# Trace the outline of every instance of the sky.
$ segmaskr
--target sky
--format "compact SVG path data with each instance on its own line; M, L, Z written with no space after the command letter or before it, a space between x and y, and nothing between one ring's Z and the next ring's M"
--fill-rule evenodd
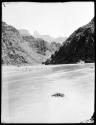
M6 22L8 24L13 26L18 29L25 29L29 31L31 35L35 32L33 31L37 31L42 35L49 35L56 38L61 36L64 37L68 37L78 28L90 22L91 20L94 16L94 2L74 2L52 3L26 2L4 2L4 3L6 7L2 6L2 21Z

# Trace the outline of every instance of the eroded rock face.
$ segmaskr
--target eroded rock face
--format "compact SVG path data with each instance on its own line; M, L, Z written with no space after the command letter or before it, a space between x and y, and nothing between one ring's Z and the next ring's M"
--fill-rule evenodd
M62 44L54 42L48 43L49 42L42 40L44 39L39 38L35 38L32 36L22 36L25 41L28 41L26 42L30 45L28 46L32 46L31 47L36 49L37 53L44 55L46 55L46 52L48 52L52 54L56 51L58 51L61 45Z
M59 51L55 52L56 53L52 55L50 59L45 62L45 64L58 64L71 63L75 63L79 61L80 60L81 60L85 62L89 62L87 63L94 62L95 60L95 53L94 48L95 50L94 46L95 48L94 37L94 17L88 24L82 27L81 27L74 32L72 34L64 43L63 46L60 47Z
M2 24L2 42L1 40L2 44L2 63L5 64L13 64L11 65L19 64L23 64L21 63L25 64L28 63L26 59L24 57L22 53L23 50L22 49L19 45L19 42L22 42L22 39L19 33L14 27L10 26L8 26L4 21Z
M2 47L2 64L9 65L26 65L39 64L46 60L47 56L46 55L47 48L46 43L44 40L38 39L33 38L35 37L29 36L22 36L17 29L12 26L8 25L4 22L2 22L2 39L1 43Z
M2 64L13 65L27 65L40 64L45 61L48 57L47 53L51 55L53 53L58 49L57 43L54 48L53 43L51 48L51 44L49 44L45 41L41 39L37 39L32 36L31 35L24 32L23 31L23 36L18 30L12 26L8 25L4 22L2 22L2 42L1 40L2 48Z

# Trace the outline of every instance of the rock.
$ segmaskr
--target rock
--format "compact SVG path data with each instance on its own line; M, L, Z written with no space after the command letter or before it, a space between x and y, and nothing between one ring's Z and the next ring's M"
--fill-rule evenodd
M64 97L64 94L60 93L55 93L57 94L53 94L52 96L57 97Z
M88 120L80 122L82 123L94 123L94 113L93 116Z
M95 47L94 34L95 36L94 29L95 29L94 18L89 22L89 23L79 28L75 31L67 38L63 44L59 49L58 51L57 51L53 54L51 56L45 63L46 65L51 64L65 64L78 63L80 60L86 63L93 63L95 60Z
M82 123L94 123L94 120L90 120L92 119L81 122Z

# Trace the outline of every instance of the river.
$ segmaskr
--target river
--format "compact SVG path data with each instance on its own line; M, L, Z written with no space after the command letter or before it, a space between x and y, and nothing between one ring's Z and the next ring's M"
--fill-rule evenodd
M74 64L52 65L45 65L25 66L21 67L9 66L2 66L2 104L1 121L4 123L79 123L82 121L90 119L93 114L94 110L94 97L95 85L94 68L95 68L94 64L89 63L91 64ZM56 93L63 93L65 97L57 97L51 96Z

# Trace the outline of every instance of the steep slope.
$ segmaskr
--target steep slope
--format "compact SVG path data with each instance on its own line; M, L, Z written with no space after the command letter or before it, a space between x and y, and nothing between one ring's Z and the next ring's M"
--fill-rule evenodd
M24 31L20 30L18 31L17 29L12 26L7 25L5 22L2 22L2 64L13 65L25 65L40 64L45 61L47 60L47 58L51 56L54 52L60 48L60 44L58 47L58 43L53 42L55 43L53 44L54 43L49 43L45 41L44 40L39 38L35 38L29 34L27 30L22 30Z
M54 42L48 43L49 42L42 40L44 39L39 38L35 38L32 36L22 36L24 40L26 40L29 46L35 49L36 52L42 55L44 55L48 57L49 54L51 57L51 53L52 54L56 51L58 51L61 45L62 44Z
M5 64L16 64L20 63L18 64L24 63L28 63L26 59L25 59L23 55L22 57L22 51L23 51L19 45L17 44L21 41L22 43L22 37L21 39L20 35L16 29L11 26L9 26L5 23L3 21L2 26L2 63Z
M94 17L88 24L83 26L84 27L81 27L74 32L72 34L64 43L62 47L60 47L59 51L52 55L51 58L46 61L45 64L56 64L71 63L75 63L80 61L81 60L85 62L93 62L95 61L95 57L94 46L95 46L94 39Z
M49 48L50 50L54 55L54 52L58 51L60 49L61 45L60 43L52 42L51 43Z
M31 36L22 36L24 40L28 43L28 45L32 48L38 53L42 55L46 55L45 54L47 50L48 49L46 45L47 45L47 42L43 40L38 38L39 39L37 39L30 35Z
M61 43L65 42L67 38L68 37L57 37L54 41Z
M27 65L31 64L29 65L35 64L42 63L42 61L46 60L46 57L42 56L42 55L35 52L33 48L28 45L27 41L24 40L17 29L13 27L8 25L4 22L2 24L2 64L13 65L26 65L27 63Z

